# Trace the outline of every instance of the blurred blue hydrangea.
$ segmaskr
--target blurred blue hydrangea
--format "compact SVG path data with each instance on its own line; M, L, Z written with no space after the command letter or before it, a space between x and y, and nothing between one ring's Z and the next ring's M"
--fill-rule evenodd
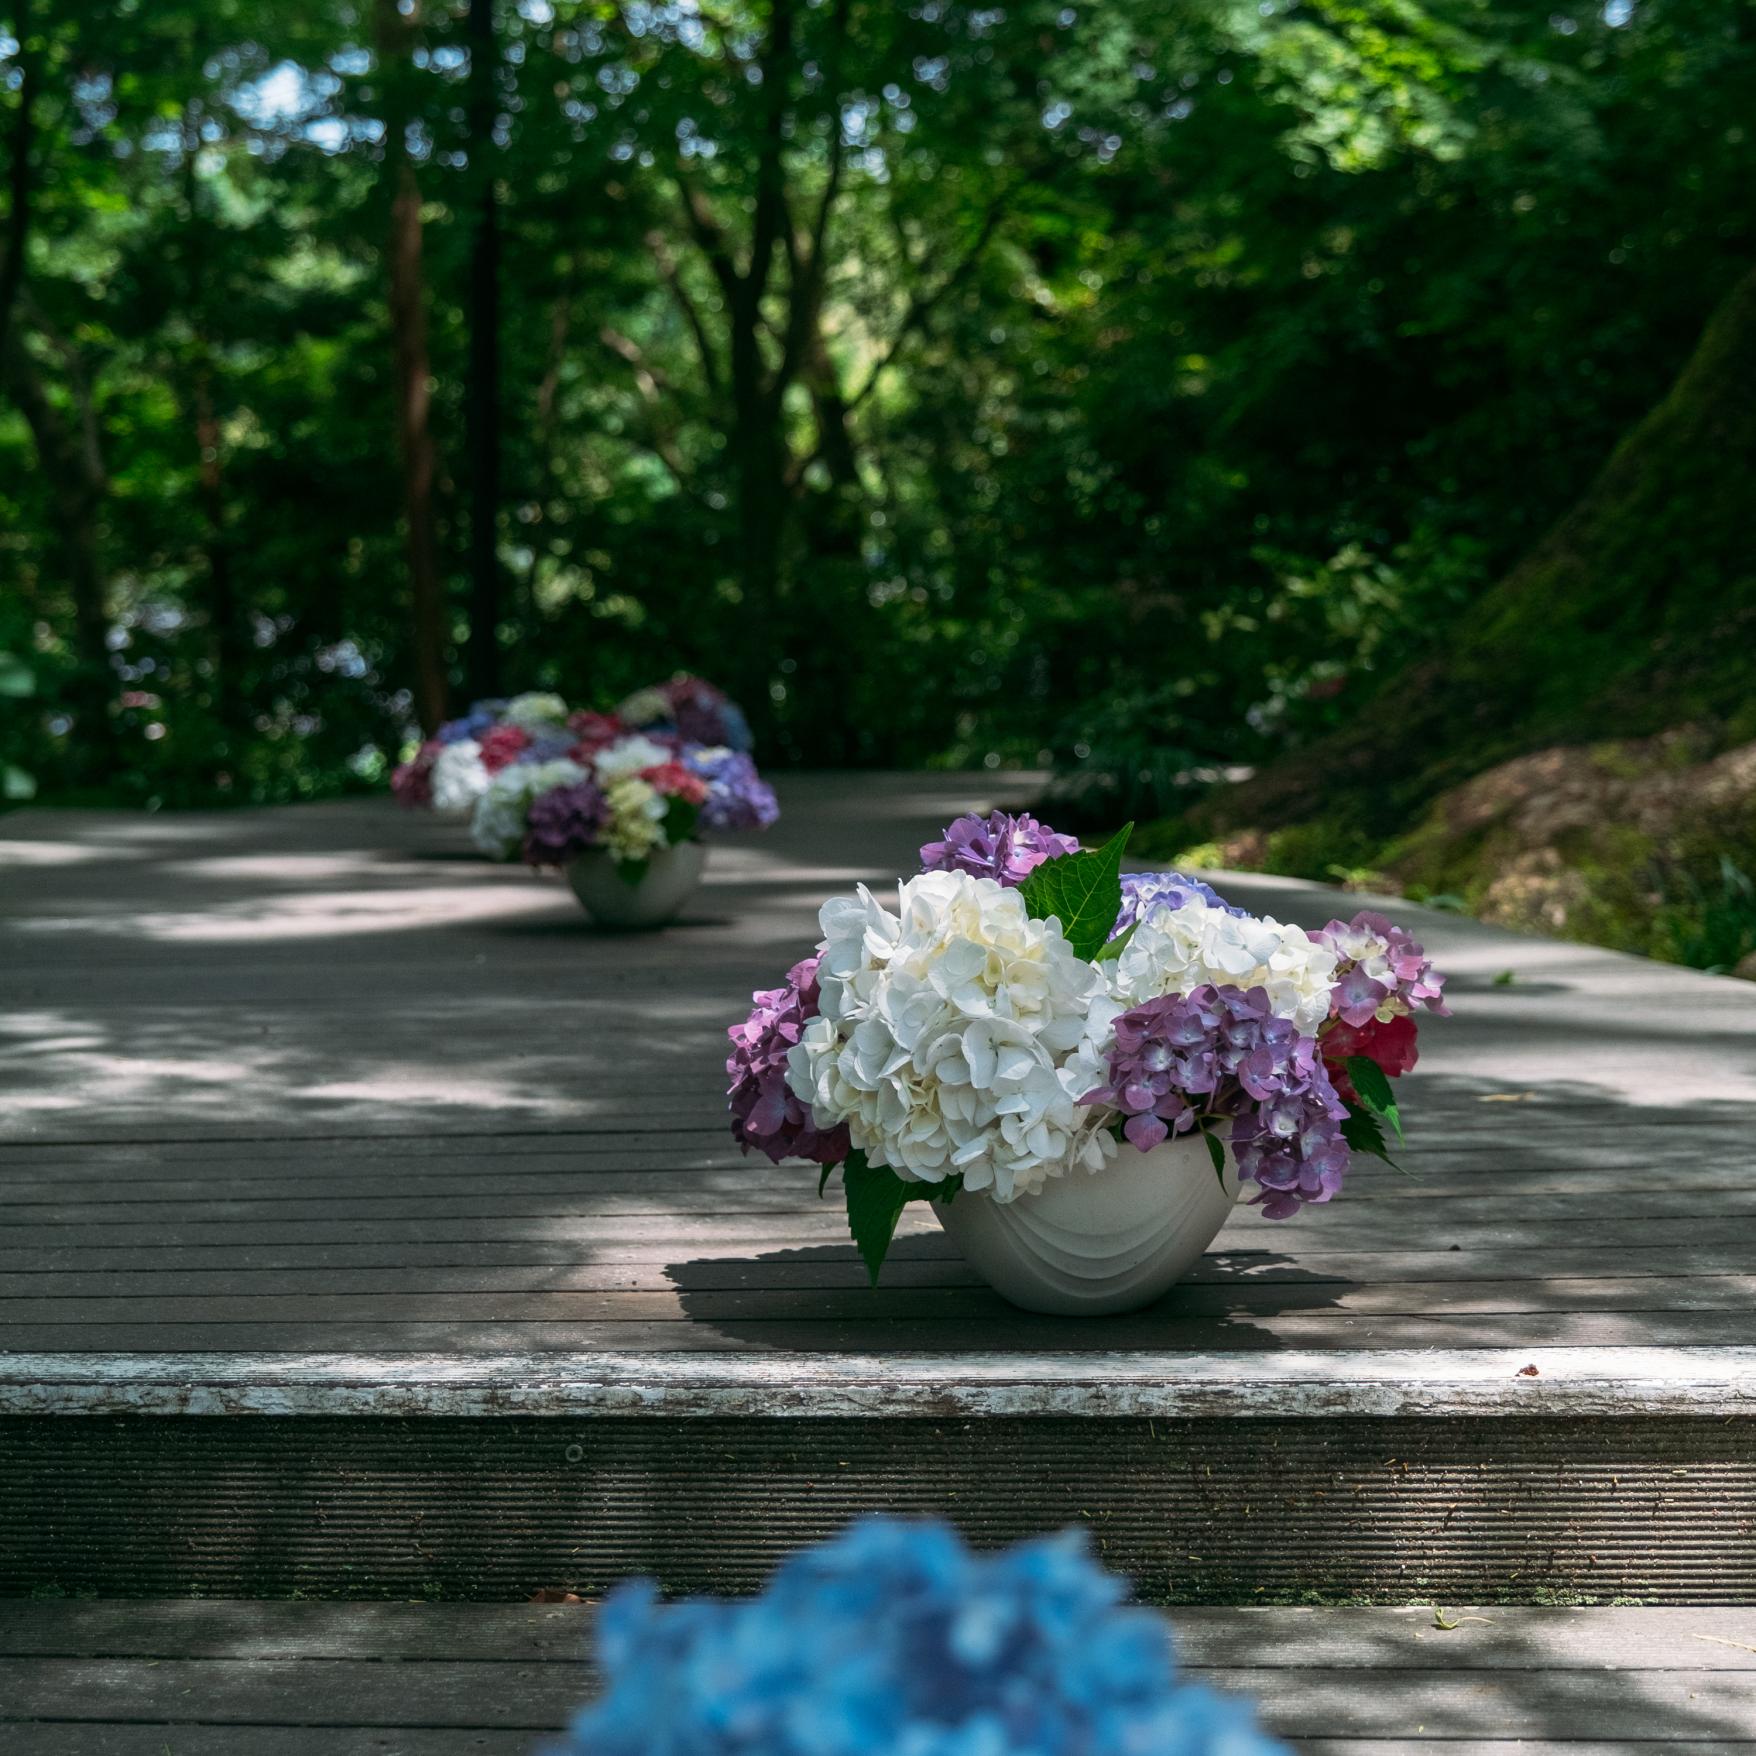
M607 1689L548 1756L1284 1756L1284 1748L1258 1731L1246 1707L1176 1679L1166 1624L1155 1613L1123 1606L1126 1585L1094 1564L1083 1532L1071 1531L990 1556L972 1554L948 1526L874 1517L783 1563L759 1598L741 1601L698 1599L662 1606L650 1582L636 1581L614 1592L603 1609L598 1644Z

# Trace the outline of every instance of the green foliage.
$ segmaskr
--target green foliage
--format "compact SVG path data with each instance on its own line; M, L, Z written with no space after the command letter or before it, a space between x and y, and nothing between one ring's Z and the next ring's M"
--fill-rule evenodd
M1375 1118L1389 1123L1399 1142L1404 1140L1397 1106L1389 1079L1377 1063L1364 1055L1347 1058L1346 1071L1362 1106Z
M0 751L50 799L281 800L379 784L412 728L413 649L385 291L394 120L420 191L445 662L459 700L472 643L492 643L507 687L552 686L597 707L675 664L713 675L746 704L769 763L1057 762L1088 821L1179 811L1189 792L1332 729L1539 536L1667 383L1751 247L1752 44L1738 0L1645 0L1628 16L1446 0L897 7L866 0L625 10L580 0L497 8L500 56L485 126L473 103L463 0L415 8L407 57L384 52L371 6L164 3L34 11L39 98L29 267L0 376L0 646L33 673L34 695L0 695ZM503 232L498 616L471 627L472 468L464 436L473 219L491 182ZM1482 625L1526 641L1544 710L1560 718L1594 673L1640 652L1613 616L1549 651L1539 606L1571 598L1558 573ZM1680 613L1665 687L1729 712L1743 700L1692 644ZM1629 548L1675 549L1687 502L1667 476L1630 523ZM1377 822L1284 855L1317 876L1366 866ZM0 38L0 159L10 152L20 50Z
M854 1150L842 1166L849 1230L868 1271L870 1282L875 1287L904 1207L913 1199L950 1203L961 1190L961 1179L953 1177L938 1185L904 1180L889 1168L869 1166L863 1153ZM820 1196L828 1175L827 1168L820 1180Z
M1225 1164L1226 1158L1224 1145L1212 1131L1203 1127L1198 1131L1207 1148L1213 1168L1222 1188L1225 1182Z
M1347 1115L1341 1125L1342 1136L1350 1151L1378 1157L1388 1164L1393 1164L1378 1116L1361 1104L1347 1103Z
M1058 919L1069 947L1081 958L1094 959L1103 951L1120 912L1122 900L1120 880L1121 861L1134 825L1128 824L1100 848L1045 860L1028 874L1019 889L1031 919Z

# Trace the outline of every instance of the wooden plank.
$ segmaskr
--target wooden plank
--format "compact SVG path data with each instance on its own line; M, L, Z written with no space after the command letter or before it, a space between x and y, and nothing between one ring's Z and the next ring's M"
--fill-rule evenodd
M284 1168L250 1165L172 1180L146 1174L149 1167L84 1175L38 1173L29 1179L0 1177L0 1215L26 1203L101 1208L123 1203L203 1203L219 1198L257 1203L323 1198L404 1202L462 1198L489 1188L497 1198L540 1196L566 1200L583 1191L596 1198L637 1194L670 1204L708 1194L724 1200L769 1199L797 1206L806 1168L779 1174L737 1159L735 1154L704 1153L694 1163L668 1156L665 1162L639 1164L639 1149L622 1149L591 1157L501 1161L445 1160L454 1168L387 1171L380 1166L326 1159L294 1179ZM1350 1212L1394 1202L1417 1202L1450 1218L1468 1217L1452 1203L1464 1200L1520 1205L1583 1196L1642 1197L1652 1190L1653 1170L1603 1171L1586 1162L1570 1170L1493 1169L1437 1183L1433 1165L1422 1159L1418 1178L1356 1166L1346 1187ZM1704 1213L1748 1211L1751 1170L1741 1164L1664 1172L1664 1187L1678 1210Z
M1455 1606L1398 1608L1183 1607L1168 1613L1178 1655L1185 1664L1207 1667L1388 1670L1399 1668L1465 1670L1648 1670L1756 1673L1756 1608ZM375 1658L408 1661L547 1661L580 1665L588 1654L593 1604L328 1603L222 1600L0 1601L0 1657L278 1660Z
M532 1756L533 1734L525 1729L394 1727L313 1727L302 1725L197 1725L178 1718L143 1724L77 1722L17 1724L7 1726L7 1756L189 1756ZM294 1703L284 1711L299 1711Z
M493 1733L531 1736L560 1723L591 1690L588 1668L556 1647L582 1630L584 1614L561 1606L218 1604L47 1605L40 1620L0 1614L0 1650L8 1654L8 1748L41 1756L159 1756L138 1734L157 1736L180 1756L218 1756L223 1747L276 1756L373 1750L432 1756L507 1748ZM1314 1756L1432 1749L1496 1756L1512 1748L1582 1755L1614 1749L1748 1750L1756 1744L1750 1612L1627 1609L1527 1610L1488 1607L1452 1611L1448 1630L1418 1612L1371 1610L1193 1610L1173 1617L1184 1674L1256 1703L1269 1727ZM486 1738L470 1745L432 1741L447 1730ZM391 1734L375 1744L355 1741L367 1727ZM206 1729L224 1733L230 1745L199 1741Z
M335 1274L337 1291L390 1288L399 1275L436 1290L462 1289L506 1275L508 1291L554 1284L672 1284L667 1272L677 1252L659 1243L568 1245L531 1240L519 1242L195 1245L158 1249L112 1244L0 1251L0 1274L8 1291L34 1297L70 1278L92 1293L137 1294L172 1285L189 1292L244 1290L264 1276L283 1289L296 1277ZM1540 1279L1546 1269L1565 1279L1682 1278L1756 1272L1756 1241L1730 1244L1619 1246L1612 1256L1599 1249L1507 1248L1467 1253L1450 1250L1386 1252L1314 1249L1290 1253L1230 1248L1215 1250L1195 1265L1181 1285L1370 1282L1379 1276L1428 1284ZM868 1278L850 1242L813 1243L807 1253L716 1254L690 1263L692 1284L866 1286ZM975 1285L977 1278L942 1235L930 1230L901 1236L884 1266L884 1284Z
M628 1213L585 1213L583 1201L570 1212L506 1217L380 1218L370 1230L387 1243L570 1242L583 1250L602 1244L657 1242L692 1255L770 1244L783 1248L845 1240L845 1221L832 1206L820 1205L705 1212L663 1210ZM1453 1225L1426 1219L1419 1212L1357 1216L1338 1205L1321 1213L1276 1225L1242 1209L1229 1221L1214 1248L1265 1248L1267 1239L1284 1238L1287 1251L1320 1245L1358 1252L1436 1248L1464 1250L1590 1245L1608 1251L1659 1244L1686 1244L1701 1237L1704 1217L1673 1212L1637 1218L1582 1212L1573 1220L1521 1221L1509 1213L1503 1221ZM8 1248L128 1244L156 1249L198 1244L240 1246L261 1243L356 1243L363 1229L358 1222L312 1219L248 1221L187 1219L165 1223L11 1225ZM1724 1243L1756 1242L1756 1217L1735 1216L1713 1226L1713 1236ZM933 1221L907 1213L903 1222L912 1231L937 1230ZM1303 1226L1303 1236L1289 1233L1288 1226Z
M1497 1675L1401 1670L1387 1688L1363 1687L1359 1671L1195 1669L1189 1673L1227 1692L1252 1694L1268 1724L1293 1741L1316 1737L1393 1738L1414 1736L1433 1744L1488 1732L1502 1738L1568 1738L1688 1746L1690 1739L1756 1739L1756 1692L1746 1677L1732 1673L1677 1673L1655 1670L1592 1674L1535 1672L1523 1677L1513 1690Z
M1689 1415L1717 1421L1756 1413L1756 1348L1389 1351L1134 1352L1103 1346L1079 1353L824 1353L808 1359L759 1353L491 1353L478 1358L315 1351L308 1357L186 1352L157 1357L92 1352L0 1355L0 1413L206 1415L429 1414L469 1419L508 1413L559 1416L663 1413L680 1417L917 1415L1160 1417L1295 1415L1385 1417L1411 1414L1568 1417Z
M468 1300L493 1300L498 1313L516 1296L521 1316L538 1319L548 1308L575 1319L634 1313L714 1318L748 1315L849 1317L906 1315L898 1306L953 1315L992 1311L974 1271L959 1261L888 1262L881 1287L869 1288L864 1268L851 1253L835 1261L707 1263L684 1272L656 1263L570 1264L547 1267L194 1271L168 1278L162 1273L0 1274L0 1319L52 1321L57 1310L76 1321L119 1321L144 1313L166 1320L207 1310L226 1299L257 1320L304 1311L322 1300L325 1316L355 1308L364 1319L469 1314ZM1180 1315L1232 1314L1318 1303L1337 1310L1378 1313L1633 1310L1748 1310L1756 1305L1756 1274L1375 1282L1295 1271L1288 1267L1182 1284L1165 1301ZM419 1309L391 1308L389 1300L419 1300Z
M647 1285L614 1285L446 1290L425 1283L419 1290L290 1285L283 1275L252 1289L214 1293L183 1287L120 1297L63 1287L39 1297L0 1291L0 1318L10 1324L357 1324L363 1328L399 1323L533 1323L789 1321L853 1323L924 1319L965 1326L1004 1314L996 1295L978 1283L932 1286L916 1278L870 1288L850 1273L842 1286L720 1286L683 1268L652 1276ZM1446 1288L1415 1282L1351 1283L1332 1279L1176 1287L1151 1313L1169 1334L1181 1322L1218 1317L1283 1320L1293 1314L1414 1318L1574 1314L1615 1318L1637 1314L1734 1313L1743 1321L1756 1305L1756 1276L1472 1282Z
M648 1212L715 1213L734 1201L751 1210L797 1211L802 1203L799 1180L754 1174L749 1166L631 1168L615 1163L556 1168L544 1174L486 1174L479 1168L439 1177L374 1178L374 1192L364 1193L358 1175L286 1179L226 1178L147 1182L90 1180L62 1183L39 1181L0 1188L0 1224L165 1222L179 1217L299 1219L325 1213L352 1218L394 1217L411 1210L431 1215L528 1215ZM1445 1225L1493 1216L1512 1204L1534 1220L1576 1214L1581 1194L1616 1196L1621 1218L1682 1214L1756 1215L1756 1194L1746 1170L1679 1179L1654 1190L1651 1177L1607 1175L1595 1186L1587 1169L1568 1178L1579 1186L1555 1191L1540 1172L1536 1180L1499 1178L1485 1191L1479 1183L1428 1192L1406 1182L1391 1186L1366 1176L1360 1189L1348 1188L1349 1214L1361 1215L1388 1204L1414 1202Z
M207 1323L21 1323L7 1327L8 1346L21 1351L193 1352L221 1345L254 1353L427 1350L499 1354L513 1347L546 1352L719 1352L753 1348L788 1353L932 1353L945 1345L945 1322L938 1317L762 1318L574 1322L501 1316L483 1321L364 1323L319 1320L255 1323L224 1316ZM1733 1344L1749 1333L1748 1319L1712 1312L1522 1313L1438 1317L1369 1316L1300 1312L1257 1317L1180 1319L1156 1309L1148 1314L1105 1319L1103 1334L1111 1347L1248 1353L1281 1348L1358 1351L1458 1348L1471 1345L1515 1349L1718 1347ZM1090 1347L1065 1320L1013 1312L996 1298L988 1318L959 1325L960 1339L981 1351L1042 1354Z

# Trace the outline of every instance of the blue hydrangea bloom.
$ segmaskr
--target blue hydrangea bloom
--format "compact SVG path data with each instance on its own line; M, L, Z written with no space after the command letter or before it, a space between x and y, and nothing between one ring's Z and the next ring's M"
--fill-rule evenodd
M772 787L761 779L750 756L723 746L706 750L698 746L686 746L682 758L686 766L708 783L710 791L700 810L700 828L709 834L766 829L779 819L779 806Z
M1246 1706L1178 1680L1164 1622L1154 1613L1124 1606L1125 1584L1094 1564L1083 1532L1071 1531L992 1555L974 1555L945 1524L871 1518L782 1564L761 1596L743 1601L700 1599L664 1606L649 1581L634 1582L613 1593L603 1609L598 1638L607 1688L548 1756L1287 1756L1283 1747L1258 1731Z
M473 704L464 715L441 725L435 735L437 741L446 745L469 739L478 739L496 724L507 703L498 699L480 701Z
M1115 938L1157 907L1177 908L1197 900L1239 918L1248 918L1251 911L1227 903L1204 881L1173 871L1122 874L1123 903L1110 937Z
M530 744L513 758L514 765L554 761L571 756L578 743L577 735L568 730L543 731L532 731Z

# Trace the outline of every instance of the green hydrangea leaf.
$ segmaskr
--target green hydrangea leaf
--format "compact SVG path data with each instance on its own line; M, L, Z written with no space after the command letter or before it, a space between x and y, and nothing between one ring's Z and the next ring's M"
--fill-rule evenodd
M667 845L675 846L694 837L699 816L699 807L682 798L674 797L668 801L663 827Z
M921 1186L903 1181L890 1168L870 1166L861 1152L853 1151L842 1166L849 1230L868 1271L871 1284L875 1286L903 1209Z
M1224 1145L1215 1134L1204 1128L1199 1131L1206 1144L1213 1166L1222 1188L1225 1184L1225 1150Z
M870 1167L863 1153L856 1148L841 1165L850 1232L868 1269L871 1284L875 1286L902 1211L910 1201L919 1200L948 1204L963 1190L962 1176L952 1176L937 1184L902 1179L887 1167ZM820 1178L819 1195L823 1193L831 1168L826 1166Z
M1116 959L1127 946L1137 929L1138 922L1136 922L1112 939L1107 940L1096 954L1095 961L1102 962Z
M1375 1061L1362 1055L1347 1058L1346 1070L1362 1105L1371 1112L1389 1123L1400 1144L1404 1139L1395 1098L1388 1078Z
M1376 1116L1359 1104L1347 1103L1348 1116L1341 1126L1341 1134L1350 1151L1370 1154L1397 1168L1394 1160L1390 1158L1382 1129Z
M1019 889L1031 919L1059 919L1068 944L1080 958L1095 958L1104 948L1121 908L1120 864L1133 827L1132 821L1100 849L1055 857L1041 863L1026 878Z
M648 859L615 860L615 870L618 877L631 888L637 887L646 876L650 863Z

